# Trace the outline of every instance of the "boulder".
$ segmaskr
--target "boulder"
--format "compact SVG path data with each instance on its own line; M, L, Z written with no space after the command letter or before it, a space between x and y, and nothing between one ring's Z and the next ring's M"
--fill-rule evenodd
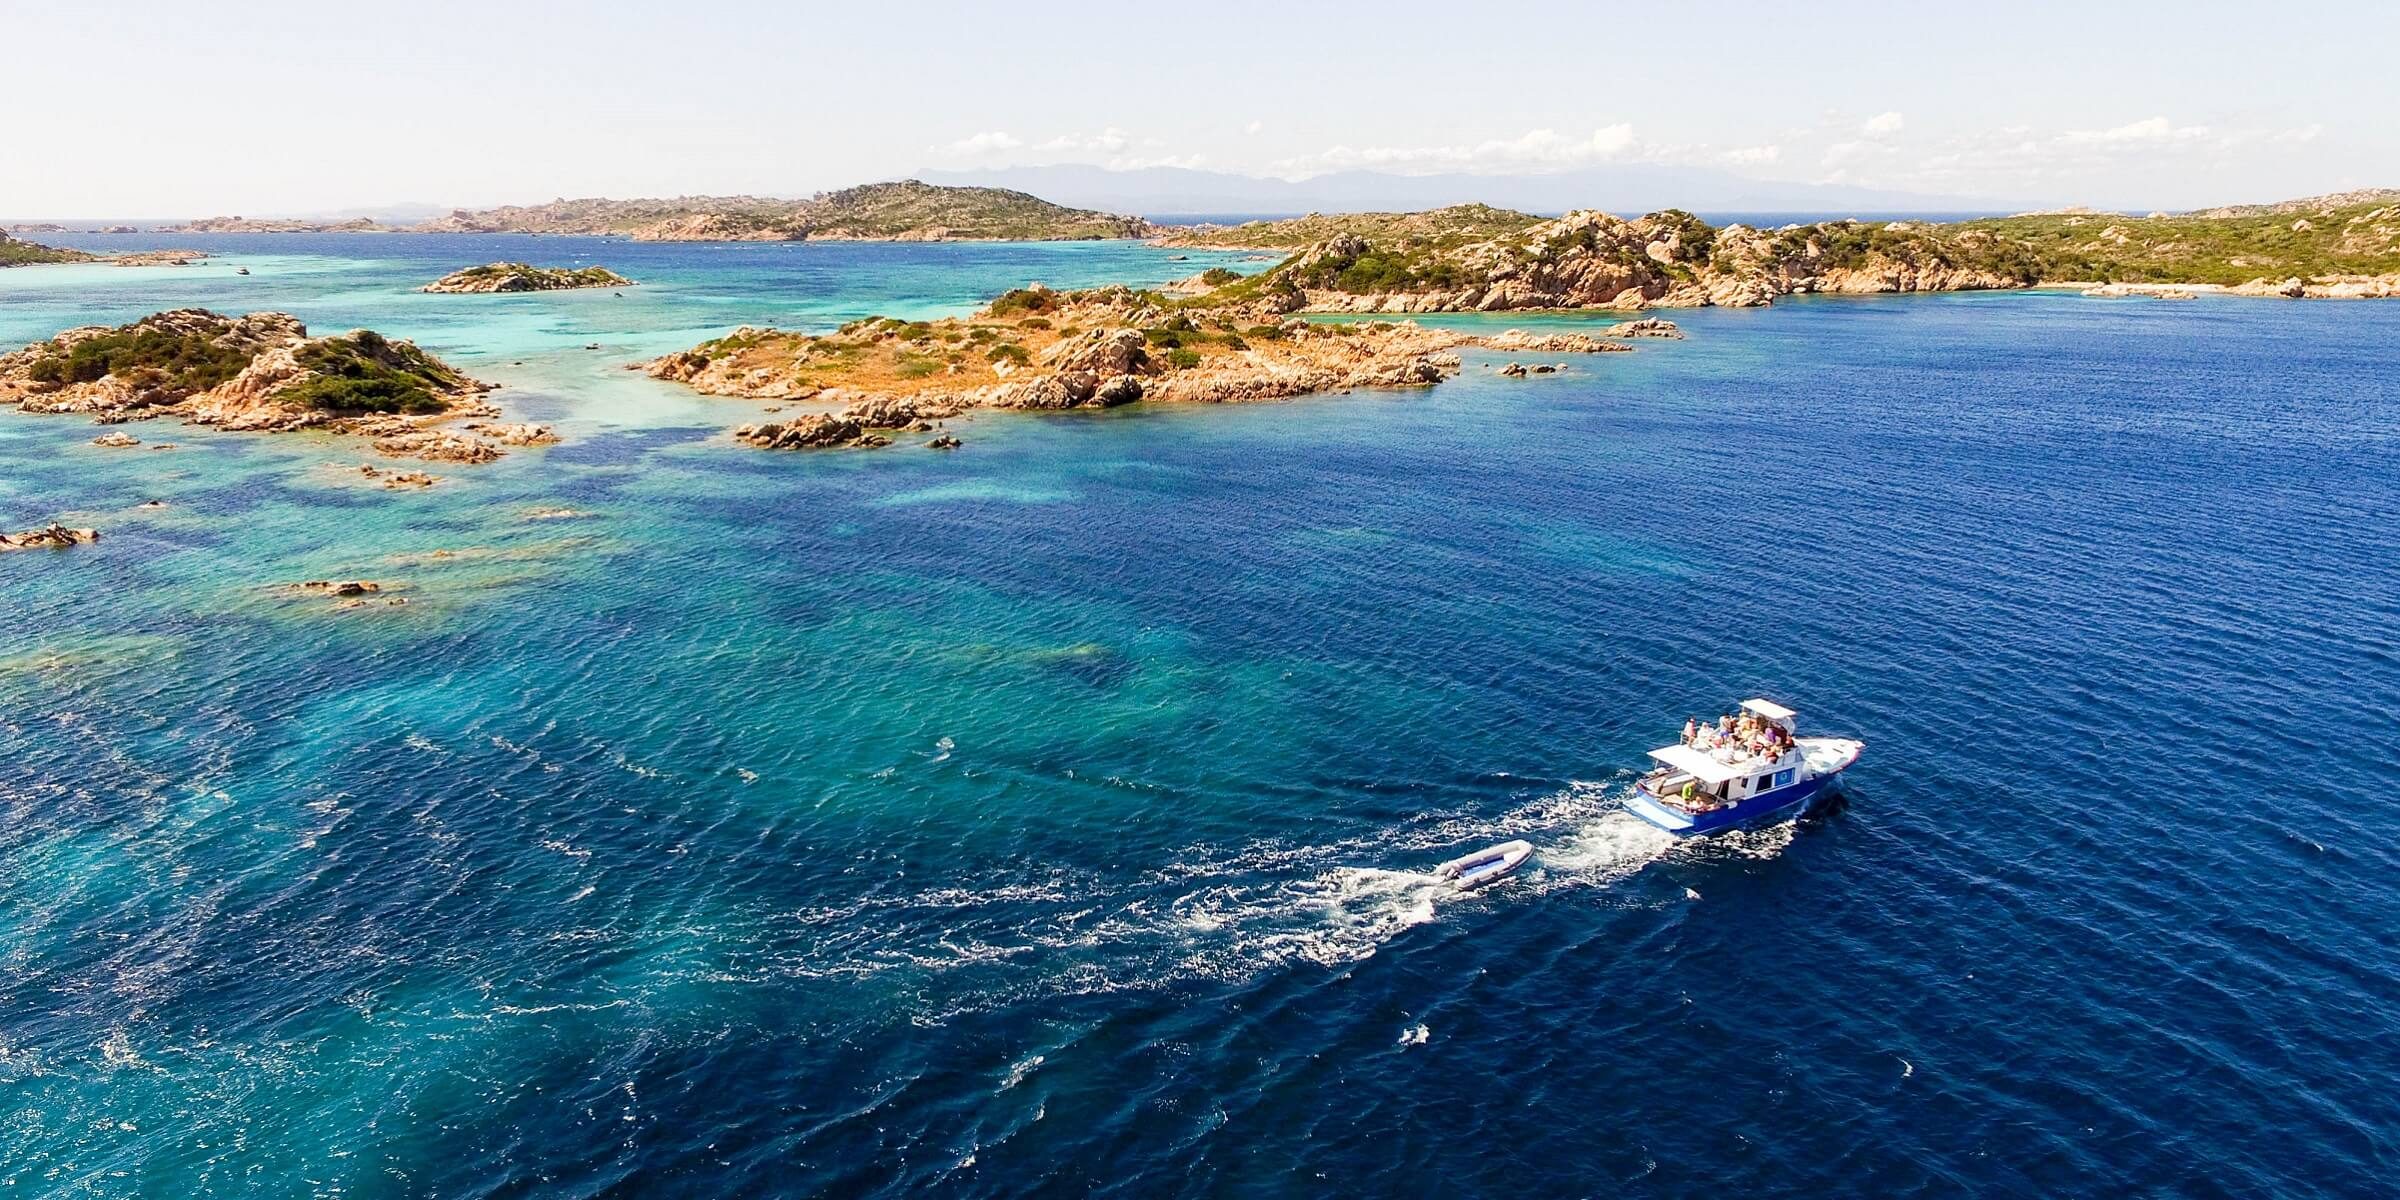
M0 533L0 552L43 548L62 549L96 542L99 538L98 530L70 528L54 521L47 526L14 534Z
M928 397L900 397L878 394L861 397L842 410L843 415L856 420L862 427L896 429L956 415L959 410L956 404Z
M412 457L426 460L478 464L496 461L503 453L490 443L458 433L437 429L410 429L377 438L372 444L377 452L398 457Z
M743 425L734 430L736 440L761 448L785 450L852 445L882 444L882 438L870 442L863 426L857 418L842 414L815 413L802 416L792 421Z
M1630 348L1616 341L1607 340L1611 335L1607 330L1597 337L1581 333L1531 334L1518 330L1509 330L1482 340L1482 344L1490 348L1514 351L1588 353L1630 352Z
M1137 329L1119 328L1091 331L1059 341L1043 351L1038 361L1044 366L1060 372L1085 372L1102 375L1122 375L1142 370L1149 362L1144 335Z
M997 389L993 403L997 407L1037 410L1056 410L1080 407L1095 396L1100 381L1090 371L1068 371L1002 385Z
M1092 402L1103 407L1113 407L1139 400L1143 394L1143 386L1140 379L1130 374L1112 376L1100 382L1094 390L1091 397Z
M560 440L550 426L532 423L504 423L470 422L461 427L467 430L477 432L503 445L530 446L553 444Z
M1720 281L1706 291L1707 303L1723 307L1753 307L1766 306L1772 302L1773 294L1762 279L1742 277Z
M1602 337L1623 338L1650 337L1680 339L1684 337L1677 325L1671 321L1660 318L1644 318L1613 324L1601 332Z

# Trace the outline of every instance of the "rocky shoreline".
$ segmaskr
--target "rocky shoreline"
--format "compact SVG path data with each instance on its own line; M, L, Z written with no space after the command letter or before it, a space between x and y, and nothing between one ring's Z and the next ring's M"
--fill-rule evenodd
M1549 220L1479 205L1421 212L1320 216L1199 229L1161 239L1168 245L1253 246L1285 250L1291 256L1254 280L1224 290L1293 312L1400 313L1761 305L1798 294L1876 294L2069 286L2095 289L2094 294L2223 295L2296 298L2357 299L2400 297L2400 207L2378 192L2313 198L2264 209L2136 218L2090 213L2031 214L1948 223L1833 221L1768 229L1711 224L1672 209L1629 220L1591 210Z
M928 322L872 318L821 336L746 327L730 335L646 364L646 373L711 395L809 403L819 408L791 418L740 426L733 435L745 444L774 449L885 446L904 433L935 434L948 419L979 409L1050 411L1111 408L1135 402L1238 403L1358 389L1426 386L1458 373L1458 349L1475 347L1586 354L1628 349L1619 338L1681 335L1667 321L1627 322L1596 334L1530 335L1516 331L1488 337L1400 322L1313 323L1251 306L1195 306L1158 293L1119 287L1063 294L1037 285L1006 294L972 316ZM943 450L960 444L946 432L926 444Z
M536 445L548 431L529 426L493 426L492 440L438 427L461 418L493 418L499 410L479 398L489 388L413 345L364 330L316 338L289 314L266 312L233 318L199 308L159 313L122 327L81 327L0 357L0 404L13 404L23 413L84 414L103 426L168 415L194 425L258 432L318 431L367 438L383 454L442 461L485 462L500 457L499 440ZM128 445L125 439L103 439L103 445Z
M7 232L0 232L0 268L99 261L99 256L80 251L53 247L13 237Z
M63 549L95 543L100 537L98 530L86 528L70 528L54 521L47 526L12 534L0 532L0 553L34 549Z
M2305 279L2294 277L2277 280L2264 278L2237 285L2194 283L2103 283L2088 281L2046 281L2032 286L2047 289L2076 289L2085 297L2102 298L2146 297L2160 299L2188 300L2206 296L2301 299L2381 299L2400 298L2400 274L2374 275L2342 275Z
M53 247L12 237L7 232L0 232L0 267L107 262L121 267L188 266L211 258L208 253L195 249L164 249L128 252L110 255Z

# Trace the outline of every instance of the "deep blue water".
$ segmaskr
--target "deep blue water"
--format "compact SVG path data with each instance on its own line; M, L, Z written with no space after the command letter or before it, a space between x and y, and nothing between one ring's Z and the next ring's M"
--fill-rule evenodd
M695 399L616 368L692 327L960 305L1010 282L1188 274L1136 247L605 247L600 260L645 280L639 297L410 297L431 261L306 238L252 253L276 301L325 326L375 320L508 383L501 404L560 424L570 439L408 494L358 489L340 443L133 425L179 451L99 451L77 421L0 412L0 517L102 525L98 546L0 561L0 1183L24 1195L1897 1195L2384 1196L2400 1145L2393 712L2400 709L2400 305L2107 301L2053 294L1789 301L1767 310L1673 313L1692 335L1521 382L1470 369L1439 389L1240 407L972 420L964 450L769 455L721 436L753 406ZM1681 719L1757 693L1869 745L1841 810L1804 826L1675 846L1613 809L1615 793ZM242 292L223 276L0 272L0 338ZM1540 847L1530 873L1472 899L1444 896L1419 873L1460 850L1519 835ZM348 613L275 595L274 583L341 574L389 580L413 603Z

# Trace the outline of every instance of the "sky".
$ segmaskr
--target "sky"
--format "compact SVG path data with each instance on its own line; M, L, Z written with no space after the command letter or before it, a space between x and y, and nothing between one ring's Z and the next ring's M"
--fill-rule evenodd
M2376 64L2400 43L2400 5L2327 3L2289 10L2216 3L1760 4L1611 5L1484 3L947 4L657 3L508 4L419 0L391 5L0 0L0 219L309 214L409 202L478 207L572 196L797 195L926 170L1073 162L1119 167L1168 165L1292 178L1354 167L1403 173L1528 174L1645 162L1704 167L1762 179L1853 184L2002 207L2188 208L2400 183L2400 72Z

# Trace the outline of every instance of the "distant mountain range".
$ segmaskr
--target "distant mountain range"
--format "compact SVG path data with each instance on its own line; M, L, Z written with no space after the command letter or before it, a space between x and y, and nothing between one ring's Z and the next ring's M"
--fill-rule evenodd
M1985 198L1933 195L1851 186L1757 180L1707 168L1630 164L1540 175L1400 174L1347 170L1297 181L1170 167L1118 171L1090 165L1063 165L920 172L914 177L933 184L994 186L1028 192L1060 204L1142 215L1156 220L1229 215L1286 215L1313 212L1412 211L1475 203L1551 215L1588 207L1632 215L1672 207L1704 213L1806 213L1822 215L1997 212L2009 207Z

